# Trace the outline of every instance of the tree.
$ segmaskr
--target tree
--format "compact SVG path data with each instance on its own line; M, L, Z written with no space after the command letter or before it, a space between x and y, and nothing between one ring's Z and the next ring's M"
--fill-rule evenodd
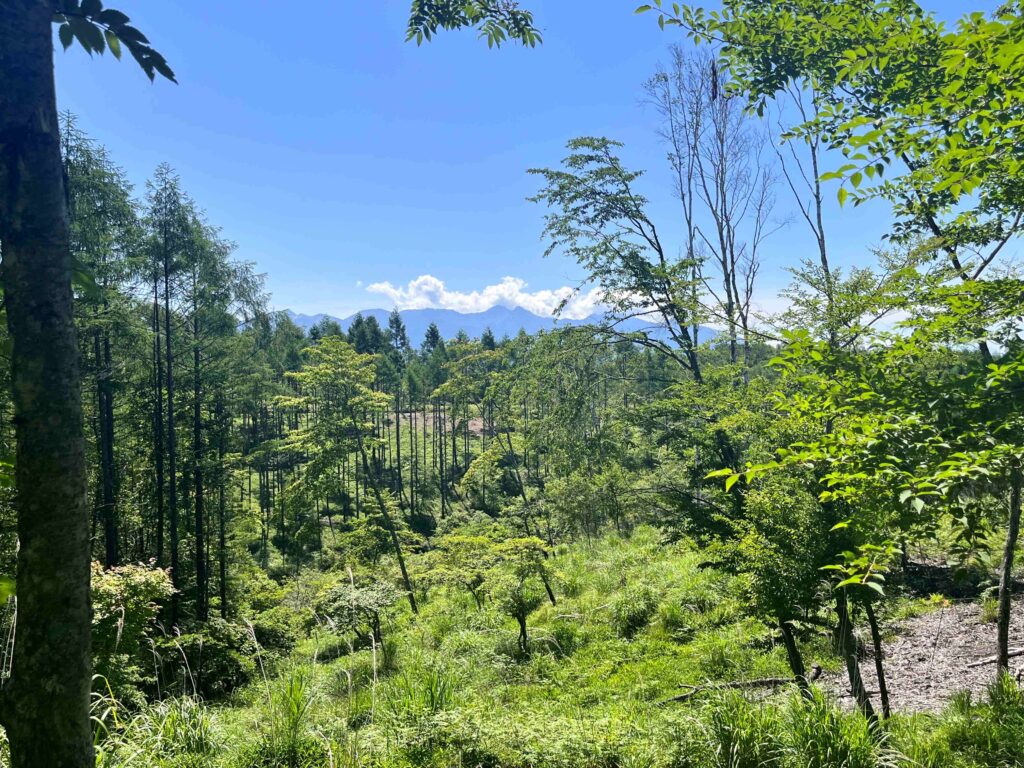
M667 355L700 382L703 376L692 329L698 309L693 299L694 263L689 257L673 258L660 239L656 226L646 212L647 200L634 189L641 172L627 170L615 153L621 143L604 138L582 137L567 143L571 154L562 161L562 169L531 169L530 173L542 176L545 186L530 200L546 204L552 210L546 217L545 237L550 241L546 254L562 252L582 266L588 274L585 282L600 286L607 308L604 329L618 338L627 338ZM654 332L626 333L619 326L637 317L667 332L670 342Z
M319 603L318 612L324 615L331 627L340 632L350 632L359 640L367 645L379 646L383 643L382 618L386 613L402 596L389 582L378 581L359 587L353 582L340 582L330 590Z
M92 279L79 285L76 298L81 344L84 351L83 380L91 401L86 409L87 421L92 423L96 452L96 471L92 496L96 520L103 530L103 562L108 569L120 563L122 535L118 493L121 473L115 449L115 399L125 381L116 341L134 324L134 303L126 295L129 281L137 268L140 239L140 227L130 188L122 173L112 162L104 149L93 142L77 127L74 117L66 113L61 115L62 152L66 176L73 257L81 270L87 270Z
M737 363L742 342L744 368L750 367L751 325L751 303L757 274L760 268L759 253L763 240L772 233L773 190L775 171L763 156L768 137L753 118L745 113L742 100L725 92L725 82L711 55L699 53L688 54L673 45L669 69L659 71L645 86L646 95L660 115L659 134L668 146L676 195L681 205L686 234L685 253L705 292L712 298L709 315L726 326L731 363ZM714 281L707 271L709 261L717 271Z
M170 623L176 625L182 575L179 561L180 511L178 488L178 432L176 416L174 323L178 273L184 266L186 255L192 245L194 209L191 202L181 190L179 178L167 164L160 164L148 189L148 206L147 222L150 234L149 243L154 275L154 313L156 370L165 376L156 386L157 395L166 394L165 405L157 405L158 416L166 412L166 426L161 425L160 433L166 438L168 527L169 535L169 570L175 590L171 603ZM161 308L163 325L163 349L159 348Z
M19 540L18 591L19 612L12 675L4 689L0 719L7 730L14 766L92 766L93 754L89 713L90 675L90 573L89 520L77 342L73 318L71 248L53 72L52 22L60 21L59 37L66 48L75 39L89 51L109 50L119 56L122 43L150 76L174 77L164 60L120 12L103 9L99 0L12 0L4 5L4 23L0 32L0 184L0 242L8 326L12 339L12 389L15 412L17 452L15 457Z
M387 412L389 404L387 395L372 388L377 375L373 355L359 353L348 343L337 337L327 337L305 351L309 362L302 370L290 374L290 378L300 383L306 394L297 402L304 403L316 395L322 404L320 415L312 428L315 439L311 443L328 456L327 460L314 465L319 472L333 470L332 458L342 453L346 456L353 447L376 500L377 508L391 542L412 611L417 612L416 598L392 512L394 503L380 486L377 476L372 472L367 449L374 441L370 434L373 426L366 419Z
M698 41L721 45L722 62L731 75L730 91L745 94L750 106L762 112L767 102L794 88L811 93L818 107L786 131L785 138L813 141L818 136L828 137L828 147L840 151L847 161L836 170L821 174L819 180L840 180L839 203L879 198L890 203L897 222L892 239L905 243L928 237L936 242L931 255L946 259L954 278L965 282L981 278L1004 253L1004 248L1024 227L1019 180L1022 159L1020 74L1024 65L1014 53L1024 39L1024 19L1009 6L1000 7L990 20L981 12L962 17L951 31L914 2L887 3L870 0L757 2L728 0L721 13L708 14L701 7L667 10L656 4L662 24L682 26ZM978 344L983 357L992 357L985 341Z

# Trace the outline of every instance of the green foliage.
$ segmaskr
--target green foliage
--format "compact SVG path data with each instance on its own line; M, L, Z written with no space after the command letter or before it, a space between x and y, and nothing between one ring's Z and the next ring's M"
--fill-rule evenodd
M303 626L303 620L292 608L282 605L278 605L256 614L250 622L255 641L263 650L286 653L292 649L301 637Z
M163 700L150 705L127 719L120 702L110 696L98 696L94 702L94 720L97 736L97 766L104 768L139 766L158 768L189 768L206 764L222 749L211 713L196 697L182 697Z
M120 699L138 702L142 691L153 686L152 672L153 668L150 645L154 636L155 620L159 610L159 603L170 597L172 588L166 571L149 566L139 565L128 565L105 570L94 561L92 573L93 625L93 648L94 670Z
M152 82L158 73L171 82L176 82L175 75L162 55L152 48L147 38L137 29L129 24L130 18L120 11L103 8L101 0L59 0L56 5L53 22L59 24L58 37L65 50L76 40L90 55L94 52L102 54L107 47L115 58L120 58L123 44Z
M1024 742L1021 735L1024 722L1024 694L1018 684L1004 672L991 684L985 700L976 703L969 694L957 695L938 719L922 728L920 721L902 721L896 724L892 739L910 761L925 768L948 766L976 768L994 768L1018 764L1024 751Z
M311 732L309 727L310 709L313 699L308 672L302 669L293 669L282 676L271 690L267 704L267 719L263 722L259 741L243 758L244 764L253 768L315 768L324 764L327 757L327 748L325 743Z
M379 690L378 711L392 727L416 723L450 709L456 705L460 680L452 665L442 658L426 659L420 657L404 663L398 673L390 678Z
M363 586L359 586L341 581L328 591L318 604L318 613L324 617L332 630L341 633L351 633L364 643L373 642L379 644L383 641L382 623L387 613L401 598L401 593L389 582L379 581Z
M479 28L479 36L487 41L489 47L499 46L507 39L516 40L526 46L533 47L542 41L540 33L535 27L532 13L518 7L517 3L503 0L413 0L410 15L406 40L414 40L419 44L432 38L439 29L451 30L466 27Z
M249 682L257 674L259 663L259 650L249 629L217 618L212 618L202 626L176 636L159 638L154 645L155 658L160 672L158 686L161 691L200 696L205 699L215 699L229 695Z
M901 764L900 755L886 747L886 739L866 718L841 711L835 702L828 699L818 690L810 700L800 697L791 698L784 722L787 728L783 764L808 768L829 768L833 766L845 768L884 768Z
M778 139L845 155L842 167L814 178L798 169L820 209L822 184L837 181L840 201L886 200L896 220L876 267L833 268L820 231L821 260L796 267L786 315L746 333L738 356L733 308L725 318L731 343L698 343L698 326L718 311L698 247L662 242L640 169L627 168L613 138L574 138L560 166L537 170L548 251L574 259L608 311L600 328L569 327L531 336L444 339L437 326L411 341L396 310L386 327L358 315L347 331L326 320L305 335L289 319L267 314L259 282L192 202L171 168L161 165L142 207L123 174L68 121L63 132L88 423L97 424L97 459L91 493L110 564L137 552L173 567L175 594L162 571L137 565L94 570L97 735L102 765L527 767L814 766L1004 766L1021 761L1021 689L1004 675L981 704L961 696L942 715L873 720L842 709L819 689L754 698L718 684L801 675L801 653L830 667L859 657L846 637L847 602L898 618L942 603L905 600L891 609L899 560L921 543L992 581L995 545L1018 507L1024 454L1022 284L1004 258L1021 229L1021 19L1012 7L945 27L911 1L726 0L718 13L655 2L639 9L720 48L692 71L702 119L742 118L793 92L810 105ZM444 28L473 27L491 44L540 42L532 16L515 2L412 2L408 38L422 43ZM93 0L69 0L57 6L58 40L94 51L130 49L150 76L174 76L126 17ZM770 178L746 155L745 178L770 198ZM1009 596L1016 541L1006 534L1002 597ZM725 287L750 302L757 270L750 242L748 284ZM714 162L671 146L670 164ZM153 636L160 603L171 620L165 637ZM897 328L880 331L878 319L899 310ZM679 177L677 192L685 212L691 192ZM831 633L846 647L841 658L827 644ZM640 317L659 327L625 332ZM0 536L11 566L15 538ZM999 602L988 611L1006 627Z
M647 626L658 606L658 596L652 588L644 583L628 587L620 593L611 606L613 624L617 633L621 636L628 639Z

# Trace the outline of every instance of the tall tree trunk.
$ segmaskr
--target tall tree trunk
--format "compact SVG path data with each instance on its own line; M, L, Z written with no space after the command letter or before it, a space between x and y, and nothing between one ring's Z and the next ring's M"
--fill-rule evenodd
M156 542L155 553L158 566L164 566L164 537L165 521L164 498L165 487L164 468L163 374L159 309L159 278L154 270L153 289L153 323L154 343L153 347L154 357L154 411L153 415L154 443L153 447L155 470L156 527Z
M109 336L96 326L93 333L93 343L96 373L96 448L99 471L99 481L97 509L103 526L104 548L104 568L111 568L118 564L118 537L114 480L113 433L113 417Z
M839 654L844 660L852 693L861 712L873 722L876 718L870 698L864 685L860 670L856 640L854 636L848 601L845 590L836 590L836 611L838 619L836 636Z
M795 680L803 696L808 699L812 698L803 658L792 631L792 624L787 620L779 618L778 624L787 655L787 659Z
M73 313L69 229L52 64L52 3L41 0L4 0L0 28L0 246L2 250L2 280L9 332L12 338L11 381L16 443L15 474L18 540L17 585L18 614L11 676L1 692L0 719L6 728L14 768L85 768L94 762L89 706L91 679L90 638L91 623L89 514L78 349Z
M197 618L201 621L206 621L208 617L208 577L204 535L205 531L202 414L202 395L199 309L194 304L193 309L193 441L194 514L195 562L197 587L196 604Z
M218 521L218 553L219 575L218 581L220 605L220 614L223 619L227 619L228 613L227 586L226 528L225 486L226 482L224 456L225 456L224 433L226 426L222 424L218 450L218 456L220 469L219 490Z
M395 393L395 462L397 470L397 479L399 498L404 499L405 495L402 470L401 447L401 420L402 416L401 407L401 386L399 383Z
M170 567L172 583L175 590L171 598L170 621L172 626L177 625L180 587L179 536L177 485L177 449L175 416L173 363L171 289L170 285L171 269L170 262L171 256L165 228L163 241L164 331L166 371L165 387L167 400L168 497L170 538Z
M1021 505L1022 477L1021 470L1018 468L1013 471L1009 507L1009 518L998 592L997 645L997 674L1009 670L1009 636L1011 613L1012 574L1014 562L1014 555L1019 535L1021 519Z

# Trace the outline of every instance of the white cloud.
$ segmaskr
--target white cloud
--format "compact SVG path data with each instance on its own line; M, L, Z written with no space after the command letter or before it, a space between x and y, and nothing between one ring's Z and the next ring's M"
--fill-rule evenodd
M431 275L421 275L404 286L396 286L389 282L377 282L367 286L367 291L384 295L399 309L445 308L464 313L473 313L485 311L496 306L511 308L520 307L540 316L550 316L563 300L568 300L561 316L571 319L582 319L600 310L600 291L596 288L576 293L573 288L566 286L551 290L528 291L526 281L508 275L499 282L475 291L467 292L449 290L443 281Z

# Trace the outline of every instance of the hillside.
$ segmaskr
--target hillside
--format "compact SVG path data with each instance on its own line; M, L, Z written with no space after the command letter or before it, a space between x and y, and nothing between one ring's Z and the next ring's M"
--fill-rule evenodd
M458 568L458 546L507 535L482 520L464 525L462 537L439 542L440 561L427 555L415 558L417 577L434 581L430 603L414 618L403 601L377 598L366 614L323 613L335 580L316 570L297 575L277 591L279 605L254 619L261 671L225 705L205 706L190 698L176 700L119 723L111 710L104 713L109 765L318 768L322 766L580 768L596 766L837 768L976 768L1017 765L1024 743L1024 698L1009 687L986 694L988 683L975 684L975 699L934 699L935 716L898 715L882 740L873 738L865 721L831 703L823 691L805 703L791 685L760 685L757 681L786 679L787 659L767 628L751 617L743 578L702 564L702 550L685 541L666 546L655 529L639 528L626 538L615 536L557 549L546 566L557 602L539 595L526 623L528 641L523 645L512 606L496 593L481 603L442 564ZM886 622L892 632L943 611L939 601L906 596ZM808 656L825 666L825 678L836 678L840 664L823 639L807 645ZM187 672L198 679L225 662L212 647L207 662ZM336 591L353 605L365 606L369 592ZM929 653L930 638L916 638L919 653ZM510 566L486 576L499 582ZM729 689L737 681L754 681L749 688Z

